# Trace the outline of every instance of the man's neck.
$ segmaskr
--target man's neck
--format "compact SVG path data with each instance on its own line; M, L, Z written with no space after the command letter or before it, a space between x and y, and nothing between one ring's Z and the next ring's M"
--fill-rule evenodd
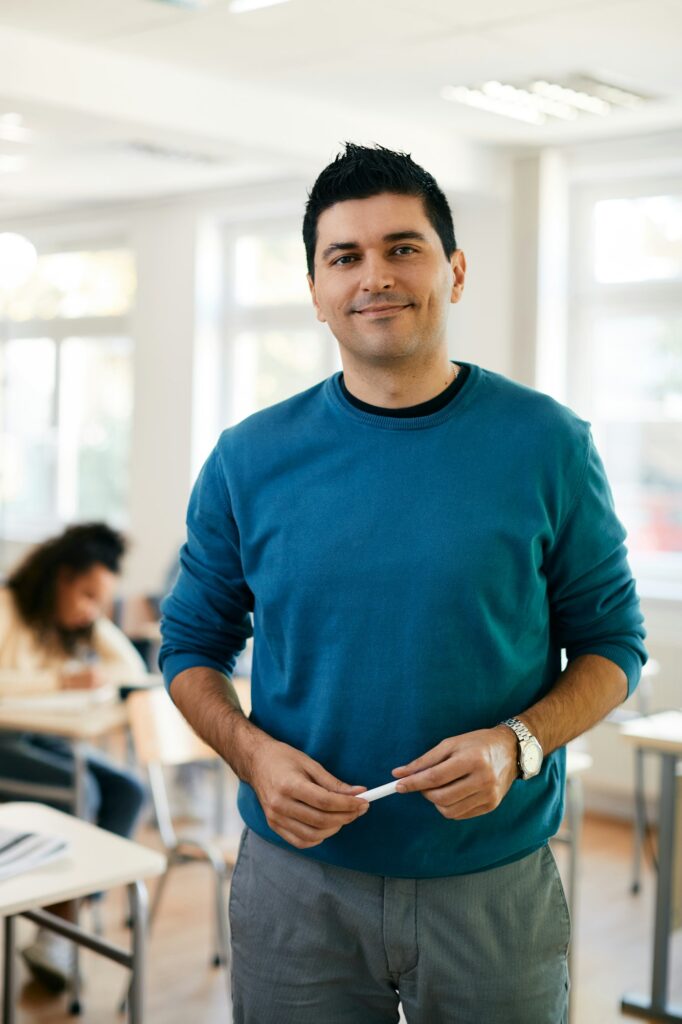
M451 362L446 355L434 365L397 371L393 368L388 369L372 367L369 373L364 367L355 367L344 364L343 373L345 386L351 394L365 403L384 408L400 408L414 406L432 399L449 387L459 372L459 366Z

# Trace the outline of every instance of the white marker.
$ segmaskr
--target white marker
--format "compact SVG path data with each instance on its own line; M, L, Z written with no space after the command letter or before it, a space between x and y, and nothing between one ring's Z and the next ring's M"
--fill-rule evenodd
M358 799L363 799L370 802L395 793L397 784L400 780L394 780L394 781L367 791L365 793L357 794Z

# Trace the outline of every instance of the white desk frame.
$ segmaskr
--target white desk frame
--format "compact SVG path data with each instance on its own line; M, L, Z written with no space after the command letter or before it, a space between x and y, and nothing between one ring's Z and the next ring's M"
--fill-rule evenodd
M661 760L660 792L659 796L658 871L654 927L654 942L651 987L650 997L634 994L626 994L621 1000L621 1013L637 1017L672 1024L682 1024L682 1006L675 1007L668 1003L668 981L670 934L672 926L672 900L673 886L677 764L682 755L682 711L671 711L640 718L621 726L622 737L639 749L658 753Z
M161 854L98 828L72 816L43 805L28 803L8 803L0 806L0 825L14 829L63 835L71 843L69 856L44 866L0 882L0 914L4 919L4 930L2 1024L14 1024L16 1001L16 963L15 936L16 916L22 916L126 967L132 972L128 1007L130 1024L142 1024L144 1016L144 954L147 926L147 894L143 879L162 874L167 859ZM40 908L53 903L77 898L119 885L126 885L129 893L132 924L131 950L127 950L108 942L57 916Z

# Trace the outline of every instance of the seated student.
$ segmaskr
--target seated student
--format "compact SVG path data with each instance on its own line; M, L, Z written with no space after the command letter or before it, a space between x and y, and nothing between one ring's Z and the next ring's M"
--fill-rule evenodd
M89 689L108 684L123 684L141 679L147 674L144 662L124 634L103 614L112 598L125 548L123 537L102 522L73 526L34 549L0 586L0 696L47 693L62 689ZM87 755L85 789L87 817L101 827L123 836L131 836L144 800L145 789L135 775L93 748ZM73 757L68 744L59 738L29 733L0 732L0 796L10 797L11 789L3 793L3 780L70 786L73 779ZM41 928L34 943L22 952L34 976L56 991L66 986L71 973L72 947L69 941ZM49 908L54 912L70 918L73 909L68 903Z

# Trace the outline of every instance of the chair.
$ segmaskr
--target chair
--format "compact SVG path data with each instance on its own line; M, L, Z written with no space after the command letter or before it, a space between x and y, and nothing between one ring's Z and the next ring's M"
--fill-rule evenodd
M214 879L214 954L212 960L214 966L223 965L226 973L228 1000L231 1000L229 961L230 954L229 925L224 889L235 865L239 840L227 841L217 836L210 840L190 834L177 835L173 823L164 776L164 768L208 761L213 762L219 775L225 768L217 754L196 735L162 688L132 692L127 701L131 733L136 757L140 766L147 771L155 816L168 859L167 869L160 879L151 906L149 924L153 925L171 868L176 865L202 859L210 865ZM217 793L222 796L222 787Z

